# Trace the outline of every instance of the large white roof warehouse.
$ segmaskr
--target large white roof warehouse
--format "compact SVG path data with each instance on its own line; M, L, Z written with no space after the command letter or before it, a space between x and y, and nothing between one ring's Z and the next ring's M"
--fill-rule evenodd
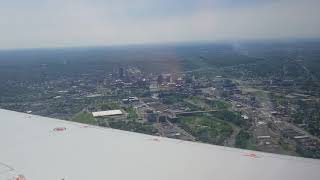
M0 110L0 180L17 180L20 174L20 180L24 178L28 180L134 180L242 180L320 180L320 161L316 160L293 157L224 147L158 137L112 129L103 128L65 121L4 110Z
M101 117L108 116L121 115L123 114L121 110L109 110L107 111L102 111L96 112L92 112L92 115L95 117Z

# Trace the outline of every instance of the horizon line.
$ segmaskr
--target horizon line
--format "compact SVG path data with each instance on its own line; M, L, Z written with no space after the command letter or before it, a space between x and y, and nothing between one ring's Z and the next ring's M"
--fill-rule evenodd
M73 45L67 46L69 45L55 46L33 47L28 47L6 48L0 48L0 52L7 51L14 51L45 50L52 50L73 49L94 48L113 48L118 47L116 48L127 47L133 47L154 46L160 46L181 45L186 45L207 44L220 44L227 43L225 44L240 43L249 43L260 42L258 43L267 42L288 42L292 41L296 42L303 41L320 41L320 37L294 37L292 38L268 38L248 39L226 40L207 40L187 41L183 41L161 42L157 42L135 43L113 44L106 45L108 44L102 45L104 44L90 45Z

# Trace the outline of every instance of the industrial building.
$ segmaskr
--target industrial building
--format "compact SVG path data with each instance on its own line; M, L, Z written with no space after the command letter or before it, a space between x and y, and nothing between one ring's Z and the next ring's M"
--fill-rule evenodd
M112 116L121 115L124 113L120 110L107 110L109 111L104 111L92 112L92 115L95 117L99 117Z

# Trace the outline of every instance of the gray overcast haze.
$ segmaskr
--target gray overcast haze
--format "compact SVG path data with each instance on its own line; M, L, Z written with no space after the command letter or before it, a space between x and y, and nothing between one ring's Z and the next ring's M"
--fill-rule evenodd
M0 0L0 49L15 48L27 48L50 47L106 45L175 42L228 40L294 38L320 38L320 0L314 0L188 0L46 0L30 0L26 1L10 0Z

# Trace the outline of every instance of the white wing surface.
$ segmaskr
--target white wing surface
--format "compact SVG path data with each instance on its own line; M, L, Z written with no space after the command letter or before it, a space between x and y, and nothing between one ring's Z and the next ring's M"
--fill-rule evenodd
M251 151L177 140L111 129L92 126L26 114L5 110L0 110L0 179L11 180L87 180L302 180L320 180L320 160L315 160Z

